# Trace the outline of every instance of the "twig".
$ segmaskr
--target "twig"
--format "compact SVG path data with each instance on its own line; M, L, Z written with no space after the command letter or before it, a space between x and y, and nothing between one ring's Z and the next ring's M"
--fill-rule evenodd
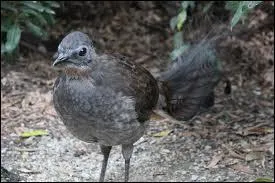
M236 153L236 152L227 146L223 144L222 146L226 148L228 151L230 156L244 160L245 160L245 157Z
M37 148L27 148L29 149L25 148L15 148L16 151L25 152L30 152L39 151L39 149Z
M23 169L21 169L17 170L23 173L34 174L40 174L41 172L42 171L33 170L29 170L25 168Z

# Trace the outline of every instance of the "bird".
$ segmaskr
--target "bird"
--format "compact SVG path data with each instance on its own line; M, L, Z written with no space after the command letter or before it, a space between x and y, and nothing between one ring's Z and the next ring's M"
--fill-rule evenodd
M177 120L187 120L193 117L203 109L208 108L214 105L214 88L221 79L222 75L222 70L220 65L215 56L215 51L213 51L211 41L202 41L198 44L190 48L188 52L181 55L170 64L168 69L155 78L150 72L140 65L119 54L100 54L96 53L93 42L86 33L78 31L73 31L65 36L60 43L56 52L52 66L61 68L62 72L57 78L53 87L53 99L54 107L63 122L69 131L80 140L90 143L98 143L100 147L103 157L99 181L104 181L107 166L110 152L113 146L121 145L122 149L122 154L125 162L124 179L125 183L129 181L130 160L133 152L133 144L143 136L148 126L150 116L156 109L164 111L170 116Z

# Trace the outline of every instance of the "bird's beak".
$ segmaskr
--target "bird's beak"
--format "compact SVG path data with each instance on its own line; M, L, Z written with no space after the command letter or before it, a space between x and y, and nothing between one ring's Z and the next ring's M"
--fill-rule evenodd
M54 57L56 58L55 61L54 61L52 66L56 66L56 65L60 64L60 63L65 61L68 60L69 57L63 54L59 54L57 58L55 57L57 56L55 53Z

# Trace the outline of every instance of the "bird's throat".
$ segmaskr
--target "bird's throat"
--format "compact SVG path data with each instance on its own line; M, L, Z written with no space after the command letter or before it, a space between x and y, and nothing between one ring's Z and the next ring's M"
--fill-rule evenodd
M66 67L64 70L65 74L70 77L72 78L79 79L84 78L82 79L89 78L89 73L91 72L90 68L84 67L79 67L81 68L75 67Z

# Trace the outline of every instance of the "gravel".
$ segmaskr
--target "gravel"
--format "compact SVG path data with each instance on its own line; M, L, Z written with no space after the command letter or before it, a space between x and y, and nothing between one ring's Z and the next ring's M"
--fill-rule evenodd
M58 125L51 123L56 128L50 128L50 134L46 136L22 139L14 134L11 134L2 140L1 159L1 165L10 171L19 174L21 181L25 181L29 182L34 181L58 181L74 181L78 182L83 181L98 181L100 172L102 156L100 152L97 144L89 144L81 141L72 136L57 118ZM174 133L164 137L157 138L150 135L150 130L156 128L157 123L153 121L150 127L149 132L136 143L133 155L131 160L130 177L130 181L157 181L161 182L168 181L192 181L196 182L205 181L253 181L259 176L266 176L273 177L274 169L274 156L270 159L266 159L266 169L255 169L253 174L249 174L237 171L229 167L206 168L212 158L215 149L212 148L213 139L203 139L192 136L188 136L175 139L174 135L179 135ZM124 181L124 161L121 152L120 146L115 146L111 152L108 166L105 181ZM31 149L34 151L27 151L26 149Z

